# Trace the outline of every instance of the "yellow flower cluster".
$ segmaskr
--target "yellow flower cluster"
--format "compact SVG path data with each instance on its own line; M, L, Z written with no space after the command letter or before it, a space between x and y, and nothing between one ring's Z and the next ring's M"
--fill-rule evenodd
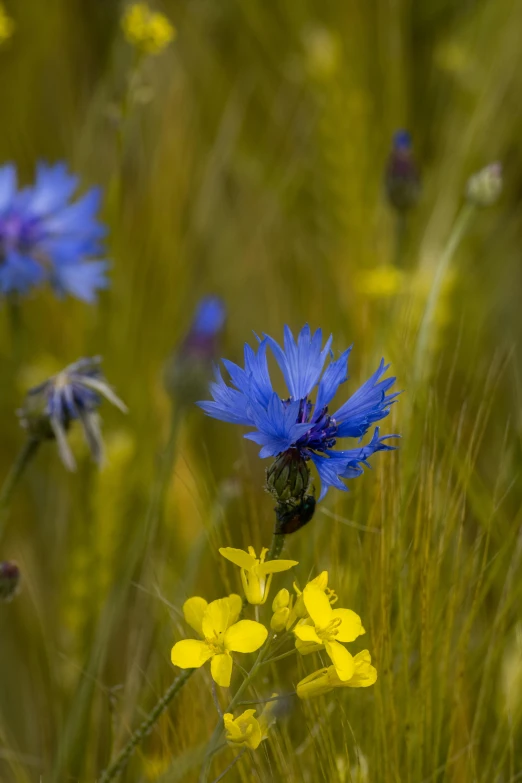
M8 15L3 5L0 3L0 43L6 40L12 36L15 26L14 22Z
M353 656L344 645L365 633L360 617L352 610L334 607L338 596L328 585L328 571L323 571L301 590L294 582L294 595L286 588L279 590L272 603L271 634L261 622L240 618L245 605L240 596L233 594L209 603L201 597L192 597L182 606L185 620L201 638L180 640L173 647L171 657L173 664L182 668L198 668L210 661L212 678L221 687L230 687L233 661L231 653L249 653L259 650L258 657L241 690L262 665L274 662L296 652L302 655L324 650L333 664L314 672L299 682L295 691L300 699L307 699L343 687L367 687L376 682L377 674L367 649ZM226 547L219 550L220 554L240 568L242 584L247 602L258 607L267 601L273 574L293 568L298 562L291 560L266 560L268 549L262 549L258 558L252 546L247 551ZM268 706L257 719L255 709L247 709L237 717L229 710L223 716L225 734L228 745L256 750L267 734L272 710ZM277 652L286 639L294 641L295 649L270 658L270 653ZM230 709L237 702L237 695L230 704Z
M129 43L144 54L155 55L162 51L176 36L176 30L162 13L152 11L146 3L139 2L130 6L125 12L122 19L122 27L125 38Z

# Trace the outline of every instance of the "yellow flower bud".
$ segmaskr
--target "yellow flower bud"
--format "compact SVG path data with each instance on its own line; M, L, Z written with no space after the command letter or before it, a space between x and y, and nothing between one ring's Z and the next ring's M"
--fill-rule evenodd
M287 606L275 611L272 617L270 625L272 630L277 633L281 632L285 630L288 619L290 615L290 610Z
M277 613L277 611L288 607L290 602L290 596L289 592L286 588L282 588L276 595L273 601L272 606L272 611Z

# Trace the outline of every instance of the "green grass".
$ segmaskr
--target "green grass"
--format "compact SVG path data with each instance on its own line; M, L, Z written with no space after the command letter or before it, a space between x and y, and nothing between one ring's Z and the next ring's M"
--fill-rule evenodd
M284 556L298 560L299 582L327 568L342 604L360 613L367 633L349 649L369 649L380 676L373 688L334 692L311 702L286 701L267 742L231 770L226 780L397 783L514 783L522 778L522 628L520 620L522 547L520 319L521 53L519 43L522 5L511 0L345 3L335 0L164 2L161 7L179 30L175 44L143 67L144 88L126 123L121 161L117 150L117 112L133 57L118 31L119 3L23 0L6 5L18 28L0 51L1 160L15 160L29 183L36 159L67 159L88 185L102 183L107 190L104 218L110 223L111 288L95 308L41 294L22 303L20 332L13 336L7 308L0 310L1 476L6 475L24 440L14 414L27 386L82 355L103 353L105 374L131 409L127 418L106 406L103 413L109 464L101 474L92 466L80 438L73 436L79 471L67 475L51 442L43 446L17 489L0 555L21 565L24 588L12 603L0 605L0 780L4 783L94 781L176 676L169 650L187 631L179 614L184 598L197 593L211 600L239 588L236 571L217 554L218 546L270 545L274 504L263 491L265 465L237 428L205 418L196 408L181 412L172 467L160 481L170 426L170 402L161 384L164 363L187 327L199 296L215 291L227 301L228 319L222 354L237 359L253 331L281 336L284 322L298 329L306 321L333 334L336 351L354 342L348 386L353 390L386 356L404 392L384 428L403 434L398 453L380 454L347 495L331 491L310 525L287 539ZM208 669L195 673L131 761L124 781L195 782L216 719ZM369 296L360 289L360 273L394 261L394 221L382 194L382 172L393 130L409 126L423 173L423 196L408 225L400 290L385 299ZM505 163L505 191L498 205L477 213L452 262L425 360L433 371L421 385L414 381L414 354L427 295L471 173L497 158ZM289 691L311 666L291 659L271 668L260 692ZM235 755L229 750L217 758L211 773L216 778ZM273 585L291 585L292 575L282 574Z

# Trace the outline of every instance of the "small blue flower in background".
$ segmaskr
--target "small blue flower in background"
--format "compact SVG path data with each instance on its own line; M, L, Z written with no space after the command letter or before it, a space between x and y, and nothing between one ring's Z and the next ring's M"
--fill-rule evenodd
M190 329L182 343L180 351L184 354L213 360L216 341L225 324L226 311L223 301L217 296L210 295L201 299L196 309Z
M381 379L388 367L383 360L373 375L342 405L330 415L329 406L340 385L347 380L347 365L350 348L343 352L337 360L331 361L323 373L324 364L331 351L332 336L324 346L321 329L312 334L307 324L301 331L296 342L289 327L285 326L284 349L266 334L255 351L246 343L244 369L228 360L222 360L234 386L225 383L220 370L216 367L216 382L211 384L212 400L197 403L208 415L221 420L256 428L244 436L262 446L259 457L275 457L286 452L296 452L305 460L312 460L323 484L319 500L323 498L330 486L347 491L343 479L355 478L363 472L361 465L368 465L367 459L374 453L394 449L384 441L397 435L380 436L376 427L368 444L345 450L333 450L338 438L362 438L374 423L386 417L398 393L388 393L396 378ZM283 400L273 389L267 365L267 347L271 350L283 374L290 396ZM315 404L309 397L317 385Z
M108 263L100 258L104 251L102 241L107 229L96 219L101 199L100 188L92 188L77 200L72 199L80 180L68 172L66 164L61 163L51 166L41 164L37 166L36 181L32 187L18 189L16 167L11 163L0 168L0 293L5 295L13 293L23 295L48 282L59 296L67 294L87 302L94 302L98 290L107 287L106 272Z
M212 364L217 359L219 342L226 318L226 309L222 299L214 295L209 295L201 299L197 306L188 331L166 364L164 374L165 389L177 403L192 405L205 391L212 373Z
M65 368L56 375L28 391L23 408L18 412L21 424L35 440L56 439L61 459L67 469L74 470L76 466L75 460L67 441L66 434L73 421L77 420L81 423L85 437L93 458L100 465L103 459L103 444L97 411L104 397L123 412L127 411L125 404L118 398L106 380L101 370L101 359L97 357L81 359Z
M385 182L388 198L391 204L398 212L403 213L414 207L420 197L420 176L413 152L411 136L407 130L399 130L394 133L392 141L392 148L389 155L385 175Z

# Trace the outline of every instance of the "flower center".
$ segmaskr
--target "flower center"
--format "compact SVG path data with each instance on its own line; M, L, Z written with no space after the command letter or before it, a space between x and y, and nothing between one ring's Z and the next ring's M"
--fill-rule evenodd
M331 620L328 625L323 628L316 628L316 631L320 639L324 642L332 641L335 640L339 630L339 626L341 625L341 618L338 617Z
M210 638L205 639L206 643L214 655L220 654L225 652L224 642L223 638L225 633L219 632L221 633L214 632L214 636Z
M8 251L15 250L21 253L25 253L29 252L34 244L38 239L39 233L39 222L37 218L25 219L21 216L15 213L11 213L4 216L0 221L0 262Z

